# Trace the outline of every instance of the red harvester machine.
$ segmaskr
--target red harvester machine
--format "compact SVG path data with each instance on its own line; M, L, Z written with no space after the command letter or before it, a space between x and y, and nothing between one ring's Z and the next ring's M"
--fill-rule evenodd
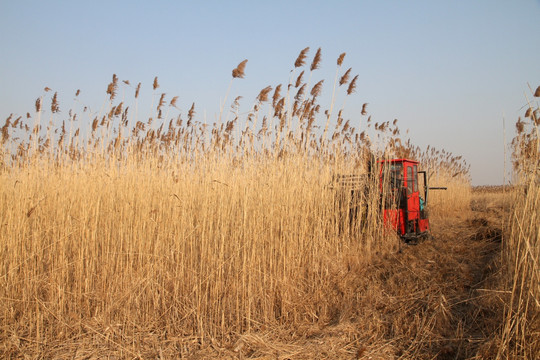
M446 190L446 187L429 187L428 184L426 171L419 171L419 161L407 159L391 159L387 160L381 160L377 162L379 188L384 222L385 226L394 230L406 242L415 241L421 238L429 237L430 227L427 208L429 190ZM371 162L368 167L369 174L359 175L339 175L333 180L334 188L345 189L350 192L350 202L348 208L349 214L348 218L351 222L358 219L357 215L362 206L365 206L365 198L368 194L368 179L373 177L373 167Z
M428 236L430 227L426 208L428 197L427 175L425 171L418 171L419 161L405 159L379 160L380 167L379 174L381 192L386 190L388 192L385 196L386 200L383 208L384 216L384 224L395 230L406 242ZM422 184L419 183L419 174L422 174ZM421 195L420 188L422 188L422 192L423 198Z

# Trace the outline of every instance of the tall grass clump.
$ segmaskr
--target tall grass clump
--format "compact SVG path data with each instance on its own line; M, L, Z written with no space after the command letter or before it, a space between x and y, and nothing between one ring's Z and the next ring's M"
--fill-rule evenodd
M386 123L371 128L365 105L360 118L365 129L356 129L342 107L335 110L336 101L346 99L354 93L358 76L350 78L351 69L340 70L346 54L340 54L330 104L324 109L320 102L324 80L309 81L316 76L321 60L320 48L307 68L308 47L297 57L288 83L263 87L247 112L241 111L241 97L220 105L219 121L211 125L198 120L196 104L183 104L158 92L158 78L153 81L154 100L151 114L141 121L138 103L141 85L134 86L114 75L106 88L106 106L94 113L80 103L78 90L74 109L62 112L58 94L47 87L35 101L35 110L23 116L13 115L5 120L0 143L0 246L0 298L1 339L31 339L36 345L53 340L63 341L91 334L122 343L124 337L149 332L164 339L174 336L196 337L200 341L231 338L234 334L303 322L326 324L340 319L340 292L335 289L335 280L353 266L367 262L372 256L395 250L399 242L382 228L379 191L366 192L360 200L349 191L337 191L331 184L336 174L364 174L374 158L394 157L398 152L416 157L413 146L401 141L396 145L399 129ZM234 83L245 77L247 59L234 68L228 95ZM444 153L434 153L438 157L431 166L438 167L451 159ZM6 355L14 345L5 340ZM375 177L367 185L378 190ZM378 145L369 139L376 137L384 140ZM452 166L464 169L458 158ZM130 100L118 92L135 94Z
M537 100L535 104L528 102L527 108L523 121L520 117L516 123L517 136L512 140L513 154L513 163L516 184L515 188L514 205L509 222L509 233L503 244L503 256L506 265L505 272L507 283L507 289L510 294L506 304L501 342L497 358L531 359L540 356L540 317L540 218L538 213L540 194L540 153L539 139L540 109ZM540 86L533 94L536 98L540 97Z

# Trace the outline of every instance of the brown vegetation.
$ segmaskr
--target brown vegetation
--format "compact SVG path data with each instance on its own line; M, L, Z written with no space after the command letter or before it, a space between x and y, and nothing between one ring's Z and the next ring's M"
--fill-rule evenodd
M344 107L333 113L336 85L347 85L351 69L340 74L345 54L339 56L333 96L325 111L318 102L324 81L319 79L312 88L294 70L305 65L309 50L305 48L296 59L290 84L265 87L244 119L239 116L240 97L236 97L229 115L223 102L217 123L210 125L197 120L195 104L186 105L184 116L177 98L155 93L158 103L145 121L139 120L136 110L141 84L137 85L133 102L115 101L119 86L131 87L129 81L119 82L116 74L107 88L108 106L99 113L62 111L55 91L48 114L43 106L48 91L36 100L35 113L28 119L10 115L2 129L0 153L0 247L0 353L4 357L32 355L44 357L190 358L361 358L413 358L492 356L493 347L481 347L480 338L499 344L484 329L500 329L487 319L483 326L476 310L479 306L494 317L499 315L491 306L492 297L479 296L484 279L490 279L492 261L503 230L498 221L477 219L468 212L472 197L467 166L462 158L432 147L422 150L401 137L396 120L373 124L364 105L359 129L346 119ZM359 222L344 221L343 211L328 184L336 173L363 173L372 154L377 158L405 157L420 160L434 186L448 186L449 190L431 196L435 240L408 248L383 228L377 207L381 194L372 192ZM535 284L535 262L514 267L522 280L513 281L512 312L508 312L507 329L498 349L520 355L515 340L532 342L522 327L534 322L535 292L522 291ZM523 247L522 232L517 232L514 245L505 245L507 255L516 247L528 257L534 243ZM233 70L233 80L245 77L246 59ZM309 66L310 78L321 64L320 48ZM357 74L342 95L351 96L356 86ZM526 200L536 190L528 188ZM516 210L516 219L527 215ZM153 91L160 87L155 77ZM323 132L315 125L324 122Z

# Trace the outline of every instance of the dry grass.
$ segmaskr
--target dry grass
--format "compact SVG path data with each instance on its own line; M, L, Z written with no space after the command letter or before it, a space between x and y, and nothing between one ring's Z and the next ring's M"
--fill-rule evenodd
M361 129L356 129L341 107L335 115L332 110L339 96L345 99L355 91L357 75L339 95L339 81L349 77L350 69L339 75L345 54L341 54L333 88L337 90L324 111L320 103L323 79L311 86L293 74L283 96L280 85L265 87L245 118L240 118L240 97L236 97L231 115L220 114L218 123L210 125L198 121L194 104L180 105L177 98L155 93L158 103L146 120L139 120L136 110L141 84L136 86L134 99L115 100L118 92L132 86L115 75L107 87L108 105L98 113L62 111L56 93L52 96L50 112L43 105L49 96L47 91L36 100L36 112L27 120L10 116L3 127L0 151L0 211L2 215L0 265L0 354L5 357L36 353L44 357L178 357L248 357L315 358L319 337L333 338L336 348L323 348L328 357L343 358L367 355L376 358L437 356L443 349L426 342L447 343L446 337L465 337L452 327L463 317L447 313L460 294L452 292L464 282L462 274L450 275L468 248L458 244L455 256L438 255L444 242L424 245L423 251L406 250L403 256L400 241L383 230L377 206L381 195L373 191L358 217L366 221L350 222L347 213L351 194L339 194L328 186L334 174L364 173L368 158L417 158L430 175L430 186L449 186L448 192L432 192L431 205L440 239L449 239L443 217L468 210L471 197L467 166L461 158L433 148L420 149L401 137L396 122L372 123L364 104ZM233 80L246 76L246 59L233 70ZM305 66L309 48L305 48L294 63L295 68ZM318 50L310 66L310 78L317 69L322 55ZM467 229L456 230L455 235L468 238ZM430 259L442 264L430 273ZM154 91L160 87L156 78L152 86ZM324 132L315 126L325 122Z
M513 209L508 220L508 236L504 242L503 255L505 260L504 275L504 287L511 294L507 300L503 326L497 358L512 358L527 359L538 358L540 354L540 245L540 220L538 213L540 194L540 151L538 127L540 123L540 108L537 101L535 106L528 102L525 121L518 119L516 124L517 136L512 140L513 150L513 160L516 182L513 194ZM533 96L539 97L538 89Z

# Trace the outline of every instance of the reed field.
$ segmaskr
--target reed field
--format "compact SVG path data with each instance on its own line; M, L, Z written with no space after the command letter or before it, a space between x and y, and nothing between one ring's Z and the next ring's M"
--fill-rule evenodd
M514 207L510 215L508 235L503 247L503 257L505 261L505 287L510 294L505 311L502 336L497 358L537 358L540 354L540 221L538 211L540 196L540 149L539 138L540 108L537 100L533 102L528 99L523 121L520 117L516 123L517 136L512 140L513 156L513 163L516 179L516 186L513 196ZM532 95L536 98L540 97L540 86Z
M505 225L501 246L488 239L472 241L471 226L449 228L449 221L467 221L475 198L470 185L469 167L463 158L431 146L421 149L402 136L397 121L374 122L364 104L360 118L349 119L345 102L360 101L354 95L359 77L344 65L346 53L337 56L335 79L317 79L322 53L305 48L294 61L288 83L264 87L246 112L241 110L244 98L230 94L236 81L247 81L247 59L236 67L216 121L210 124L198 116L196 103L179 104L178 98L160 93L158 78L154 79L152 113L143 117L138 105L141 83L134 85L113 75L111 83L104 87L105 105L96 113L83 106L66 110L54 90L46 88L27 115L11 114L0 129L0 357L9 358L361 358L368 355L374 358L473 358L531 358L539 352L538 189L538 109L531 104L526 123L519 121L514 156L518 185L508 190L514 198L500 223ZM449 190L431 192L429 206L435 239L410 248L381 224L379 176L370 176L354 221L350 221L351 192L341 192L332 185L337 174L366 174L374 159L405 158L416 159L428 173L430 186L446 186ZM468 271L452 274L452 270L464 265L458 256L486 247L501 254L495 290L511 296L493 304L494 332L488 335L489 345L463 350L454 339L465 339L464 320L475 312L452 305L441 289L456 292ZM428 277L429 255L448 266ZM325 104L320 97L323 85L332 95ZM451 252L441 252L441 246L458 246ZM482 271L471 261L471 274ZM446 236L460 240L454 245ZM403 270L393 275L391 268Z

